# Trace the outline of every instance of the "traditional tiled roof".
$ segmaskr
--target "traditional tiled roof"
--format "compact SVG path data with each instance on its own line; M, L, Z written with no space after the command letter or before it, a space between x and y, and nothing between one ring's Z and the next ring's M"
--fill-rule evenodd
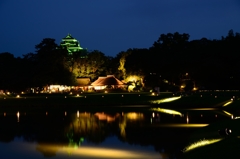
M71 34L69 34L64 38L62 39L76 39L72 37Z
M113 75L107 75L107 77L100 77L90 85L94 86L98 86L111 85L124 85L124 83L119 80Z

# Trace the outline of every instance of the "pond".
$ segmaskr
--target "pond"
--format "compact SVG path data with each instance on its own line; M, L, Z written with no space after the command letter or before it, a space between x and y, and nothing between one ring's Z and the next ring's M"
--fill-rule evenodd
M69 110L63 111L53 110L49 111L29 112L20 111L14 112L5 112L0 114L0 144L1 158L14 159L14 158L23 159L33 158L36 159L51 158L55 159L90 158L153 158L168 159L181 158L182 150L188 143L188 137L197 130L213 122L219 121L227 119L231 119L231 117L222 111L215 109L195 109L171 110L157 108L159 109L138 109L142 111L126 111L122 112L116 111L103 112L99 111Z

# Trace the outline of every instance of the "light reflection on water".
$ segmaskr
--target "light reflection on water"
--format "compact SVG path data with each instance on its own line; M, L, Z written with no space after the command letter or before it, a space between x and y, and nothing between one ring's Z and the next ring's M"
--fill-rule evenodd
M206 115L202 112L192 114L190 110L181 116L177 115L151 111L147 112L82 112L78 110L74 112L67 111L59 112L46 111L34 114L17 112L15 115L7 112L0 115L0 126L5 129L0 130L0 149L3 150L2 156L9 158L37 158L51 157L56 158L132 158L156 158L172 158L176 157L178 152L182 147L189 134L192 133L191 129L207 126L208 123L228 117L229 116L219 114L216 118L215 112ZM20 139L15 136L21 137Z

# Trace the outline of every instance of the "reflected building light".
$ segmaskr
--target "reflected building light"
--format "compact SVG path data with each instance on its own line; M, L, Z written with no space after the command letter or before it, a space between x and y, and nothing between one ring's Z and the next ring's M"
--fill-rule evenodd
M78 97L79 97L79 94L75 95Z
M86 96L85 97L86 99Z
M185 148L184 148L183 152L187 152L196 148L204 146L218 142L222 140L223 139L208 139L210 140L206 139L202 139L204 140L201 140L191 144Z
M45 113L47 117L48 113L48 112Z
M124 95L121 96L124 97Z
M214 97L217 98L217 96Z
M79 111L77 111L77 118L79 118Z
M214 116L217 117L217 114Z
M66 147L59 145L42 144L41 146L44 147L41 149L47 150L51 152L55 152L58 151L57 153L61 155L61 156L65 156L70 155L69 157L74 158L100 158L104 159L117 158L126 158L131 159L136 158L134 159L145 158L163 158L163 156L169 158L165 155L164 155L157 153L151 153L147 151L143 151L132 149L134 150L130 150L126 148L122 149L110 148L105 147L105 148L94 147L86 146L80 146L82 147L76 149L74 146Z
M226 102L223 106L224 107L232 103L233 102L231 98L231 101Z
M46 99L48 98L47 96Z
M153 119L155 117L155 113L153 111L152 115Z
M6 116L6 112L4 112L4 116Z
M158 108L151 108L151 110L155 111L169 114L178 115L182 116L182 113L181 113L177 111L168 109Z
M17 95L16 98L20 98L20 95Z
M120 115L118 114L113 117L104 113L97 112L96 114L95 112L95 116L97 116L99 120L107 120L105 121L110 122L115 121L116 117L117 117Z
M104 98L104 96L101 97Z
M64 97L67 98L67 96Z
M202 97L202 95L199 96Z
M160 100L156 100L149 102L153 104L158 104L167 102L171 102L177 100L181 98L181 96L177 96L179 97L175 97L165 98Z
M64 115L65 113L65 116L67 116L67 112L65 111Z
M127 118L128 119L132 120L143 119L143 113L130 112L125 114Z
M20 112L18 111L16 115L17 115L17 122L21 121L19 120L20 116Z
M189 117L187 115L186 119L187 125L189 122Z
M201 116L202 117L203 117L202 113Z
M70 95L72 95L72 92L70 92Z

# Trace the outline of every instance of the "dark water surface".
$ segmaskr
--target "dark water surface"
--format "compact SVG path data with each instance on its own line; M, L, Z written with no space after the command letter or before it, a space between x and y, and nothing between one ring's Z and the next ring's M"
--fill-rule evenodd
M210 123L231 118L225 112L214 110L177 110L182 114L167 114L172 112L166 111L161 112L155 111L149 109L148 111L128 112L129 111L119 112L79 111L56 111L26 112L17 112L13 113L7 112L0 114L0 145L1 159L33 159L51 158L55 159L78 158L153 158L176 159L181 158L181 152L188 142L189 136L202 127L206 126Z

